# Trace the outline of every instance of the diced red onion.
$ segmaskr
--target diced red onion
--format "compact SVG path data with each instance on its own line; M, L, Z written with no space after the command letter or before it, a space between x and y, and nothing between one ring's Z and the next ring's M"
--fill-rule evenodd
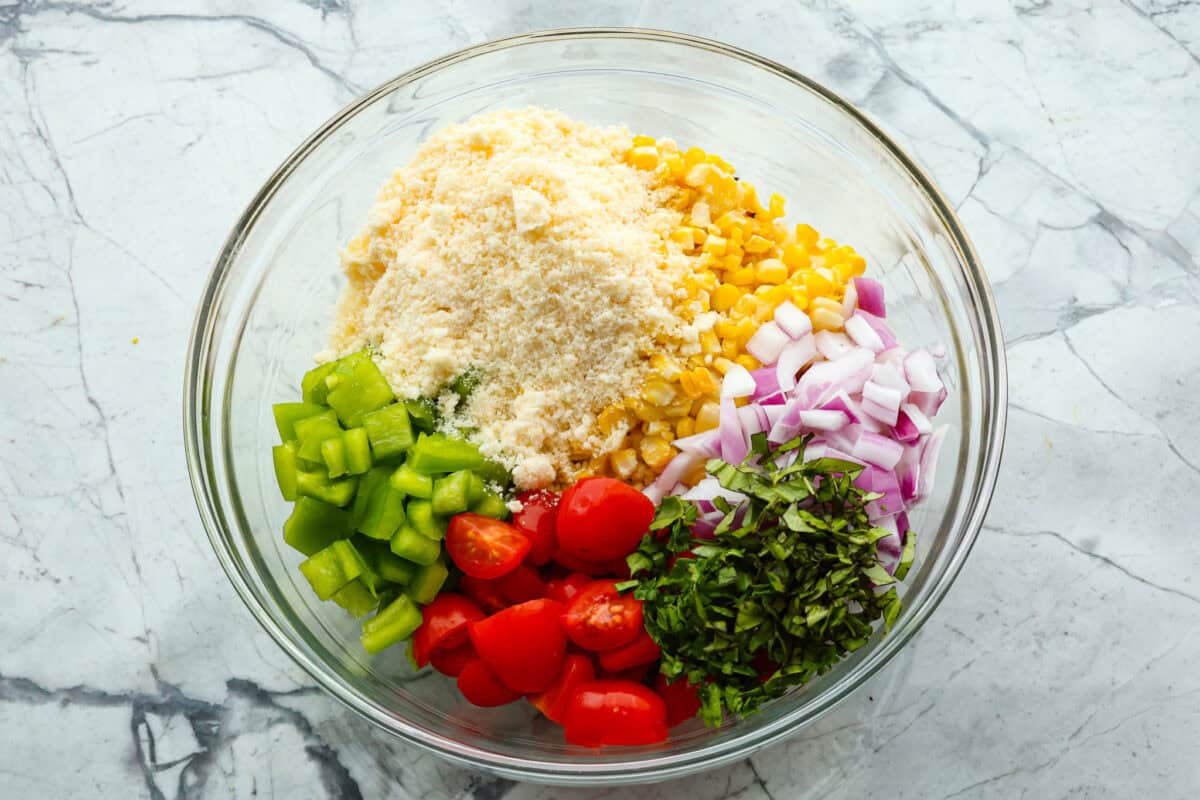
M784 407L785 411L773 424L768 433L768 442L775 444L781 444L790 440L799 434L801 426L799 413L806 407L801 400L793 399Z
M780 406L786 403L788 398L786 394L780 390L765 397L754 401L761 406L768 407Z
M873 521L899 513L905 509L899 483L895 474L891 469L884 469L874 466L868 466L855 481L855 485L866 491L880 493L885 496L867 504L866 509L869 519Z
M713 508L711 501L719 496L733 505L738 505L746 500L745 495L725 489L716 478L710 476L704 478L693 487L682 495L683 499L697 502L702 505L707 502L709 510Z
M849 424L849 418L846 413L839 410L811 409L799 411L799 419L802 426L811 430L834 431L840 430Z
M798 385L801 389L812 386L826 386L833 385L852 394L858 392L869 375L869 369L874 361L874 353L864 348L857 348L855 351L836 361L819 362L810 367L800 378ZM858 380L859 375L863 376Z
M832 457L841 457L852 452L864 428L860 425L852 424L838 431L823 432L823 436L830 450L840 454ZM862 462L859 457L848 456L849 461Z
M777 404L779 405L763 405L762 408L766 416L767 420L766 430L771 430L781 417L787 412L787 405Z
M919 435L928 434L932 432L933 428L932 424L928 417L913 403L904 403L901 407L901 415L907 418L911 423Z
M775 369L778 386L788 392L796 386L796 377L798 372L816 358L817 352L814 336L807 334L802 337L785 345L780 354Z
M666 494L670 493L690 472L705 461L705 457L694 452L680 451L667 465L655 481L644 489L643 493L654 502L658 504Z
M783 388L778 380L775 367L762 367L750 373L755 382L755 389L751 396L752 401L758 401L767 396L777 393Z
M898 415L897 421L893 427L893 435L899 441L905 444L911 444L915 442L920 438L920 434L912 420L902 409ZM912 404L907 404L902 408L910 408Z
M873 400L864 398L860 404L861 407L866 416L864 419L870 418L889 426L895 425L898 420L898 409L891 408L883 405Z
M811 321L807 314L796 306L788 299L775 308L773 317L776 324L792 339L799 339L812 331Z
M895 468L903 452L903 446L890 438L868 431L862 431L852 451L854 455L870 463L888 470Z
M910 446L906 446L896 469L897 476L900 484L902 498L907 503L914 501L917 494L920 470L919 463L920 454L923 448L919 442Z
M878 317L886 317L886 307L884 290L882 284L872 278L858 277L853 280L853 285L857 291L858 307L863 310Z
M777 361L783 348L792 338L778 325L773 320L760 325L745 346L746 351L765 365L772 365Z
M947 390L943 387L937 392L922 392L914 391L909 394L909 401L913 404L924 414L931 419L936 415L947 396Z
M821 405L820 409L843 412L848 418L850 423L859 423L863 414L860 405L854 400L844 391L839 391L830 399Z
M714 429L708 431L677 439L672 442L673 446L682 451L695 453L705 458L716 458L720 456L719 432Z
M884 342L869 323L861 316L857 314L845 320L844 329L847 335L858 345L866 348L875 353L882 352L885 348Z
M935 393L942 389L944 385L937 372L936 365L931 354L926 349L918 349L909 353L904 361L904 368L907 379L913 391Z
M854 314L854 316L865 320L882 340L884 345L883 350L887 350L898 345L898 340L893 332L883 319L861 309Z
M828 331L819 331L814 336L816 350L825 358L831 361L844 357L856 349L854 343L844 333Z
M948 430L948 426L940 426L925 440L919 463L919 472L916 499L923 499L931 494L933 490L939 452L946 436Z
M721 398L730 398L747 397L753 394L756 388L756 383L749 371L739 364L734 364L729 367L724 376L721 388Z
M883 351L876 356L876 364L885 364L893 367L899 372L903 373L903 360L908 353L903 348L897 345Z
M749 450L748 441L740 423L737 407L732 397L722 397L720 401L719 422L719 435L722 459L731 464L740 464L745 458Z
M855 284L852 282L845 285L844 295L841 309L843 318L847 318L851 316L858 307L858 294Z
M899 390L876 382L870 379L864 385L862 391L863 403L872 402L884 408L894 412L899 410L902 398Z
M895 389L899 392L901 404L906 400L910 392L910 387L903 375L901 369L898 369L890 363L877 363L873 369L871 380L875 383Z

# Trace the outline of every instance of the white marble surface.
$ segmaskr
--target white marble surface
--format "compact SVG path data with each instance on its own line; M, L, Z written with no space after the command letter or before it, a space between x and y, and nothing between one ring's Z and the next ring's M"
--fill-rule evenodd
M1200 304L1200 4L1179 0L964 2L745 2L701 10L701 2L409 2L170 0L90 3L0 0L0 742L0 796L16 798L558 798L562 797L829 798L1191 797L1200 786L1200 536ZM759 51L817 78L865 108L920 158L960 210L994 282L1008 340L1012 403L1005 466L988 525L955 589L912 645L868 686L807 732L729 769L644 789L586 792L522 785L471 774L385 740L324 696L260 631L226 584L195 515L180 444L182 361L192 313L212 258L243 204L281 158L319 123L363 89L448 50L527 29L571 25L646 25L716 37Z

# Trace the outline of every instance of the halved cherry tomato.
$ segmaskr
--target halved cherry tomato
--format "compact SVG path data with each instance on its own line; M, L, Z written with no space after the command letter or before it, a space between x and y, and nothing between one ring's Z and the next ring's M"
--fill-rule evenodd
M652 690L640 684L627 681L600 680L581 685L569 703L564 718L564 733L567 742L588 747L598 747L606 745L634 745L649 744L665 740L667 733L665 701Z
M643 613L642 602L633 597L631 592L623 595L617 591L615 580L598 580L583 588L572 600L563 618L565 629L572 641L583 648L595 651L603 651L621 647L636 639L639 633L643 632Z
M658 659L661 654L660 648L645 630L641 630L633 641L623 646L600 653L599 658L600 664L603 669L610 672L618 672L638 666L650 664Z
M655 665L652 663L647 663L621 670L611 671L599 668L597 672L598 679L628 681L640 684L645 684Z
M568 704L579 686L595 679L595 670L591 657L579 655L567 655L562 672L558 679L546 691L528 696L529 701L550 720L561 724Z
M574 572L561 579L552 579L546 583L546 596L557 601L567 604L584 588L593 582L595 578L580 572Z
M557 493L542 490L534 492L524 492L516 496L516 500L522 503L522 510L513 515L513 524L531 539L532 546L526 558L527 562L539 567L550 561L556 548L555 530L556 526L557 510L560 498Z
M451 519L445 540L447 552L456 565L467 575L487 579L496 578L509 572L519 565L531 548L532 543L528 537L515 527L505 522L475 514L466 513L456 515Z
M597 562L585 560L565 551L560 547L553 556L554 561L573 572L579 572L597 578L611 575L612 562Z
M504 598L511 603L520 603L529 600L547 596L546 585L532 568L523 563L511 572L494 580L496 587Z
M487 613L494 613L508 607L510 604L501 593L496 580L487 580L466 575L459 577L458 586L460 592L470 598Z
M452 649L439 649L430 656L430 663L438 672L451 677L457 677L467 662L479 658L468 641Z
M423 667L429 663L431 655L441 649L451 649L463 643L467 637L466 625L470 622L484 618L484 613L474 602L460 594L446 592L440 594L430 603L422 608L422 622L413 635L413 657L418 667Z
M664 700L667 710L667 727L672 727L694 717L700 709L701 704L696 686L690 683L685 676L678 677L674 682L668 683L666 677L659 672L656 678L654 686L655 690Z
M551 685L561 672L566 650L566 636L561 619L563 604L547 599L536 599L510 607L482 620L471 623L468 628L471 642L479 656L503 683L515 690L525 693L541 692Z
M643 494L627 484L611 478L595 477L580 480L564 492L559 507L556 531L559 548L572 555L590 561L601 562L626 556L636 548L647 531L655 513L654 504Z
M482 660L477 658L469 661L462 668L457 679L457 686L465 698L474 705L484 707L493 707L503 705L519 699L521 695L504 685Z

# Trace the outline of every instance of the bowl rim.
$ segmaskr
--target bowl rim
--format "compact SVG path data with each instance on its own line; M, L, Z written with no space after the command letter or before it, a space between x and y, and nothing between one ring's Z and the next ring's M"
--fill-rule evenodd
M992 498L1001 463L1007 418L1007 368L999 317L991 289L978 257L952 206L924 170L864 113L836 93L791 68L747 50L710 39L664 30L629 27L575 27L540 30L508 36L459 49L403 72L353 100L328 119L287 156L251 199L225 240L201 295L189 339L183 401L184 446L190 481L201 520L219 562L241 600L272 639L329 694L350 709L401 740L457 764L509 778L567 785L611 784L666 780L728 764L783 739L824 715L888 663L917 632L943 600L978 537ZM441 69L481 55L550 40L629 39L684 46L736 60L789 81L825 99L852 120L890 154L928 200L963 266L967 296L985 345L981 357L991 374L990 419L985 417L980 456L984 469L971 492L972 507L959 545L921 604L907 610L907 624L883 641L873 654L827 691L752 735L701 747L682 755L639 755L627 760L566 764L497 754L419 728L364 701L357 693L296 646L287 633L258 600L223 539L226 518L212 487L213 467L209 433L210 378L205 366L210 358L220 302L228 286L229 270L247 235L280 186L316 147L337 131L344 122L380 98Z

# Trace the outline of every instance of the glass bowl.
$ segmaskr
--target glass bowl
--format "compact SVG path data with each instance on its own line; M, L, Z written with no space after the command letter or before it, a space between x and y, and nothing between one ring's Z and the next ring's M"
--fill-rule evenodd
M671 778L740 759L812 722L884 665L915 633L945 595L981 527L999 466L1007 405L1004 357L996 310L983 272L956 216L929 178L875 125L835 94L780 65L725 45L681 35L641 30L565 30L531 34L474 46L403 74L343 109L289 156L252 201L223 246L199 307L190 344L184 402L187 460L199 509L217 556L239 594L271 637L332 695L388 732L451 761L519 780L572 784L639 782ZM696 719L673 730L668 743L590 751L563 743L560 730L523 704L501 709L477 709L460 698L451 680L410 669L400 648L369 658L358 645L359 624L333 604L318 601L296 568L302 557L283 544L280 529L289 510L275 486L269 449L276 439L269 405L295 397L299 379L323 345L341 283L337 252L363 221L379 187L434 131L490 109L543 105L593 124L626 124L632 131L698 145L729 160L764 193L778 192L788 199L790 216L855 247L887 289L890 322L908 346L943 344L947 355L940 365L951 395L938 420L950 424L934 494L910 518L921 542L915 568L901 589L906 608L889 636L875 638L828 674L768 705L760 714L708 730Z

